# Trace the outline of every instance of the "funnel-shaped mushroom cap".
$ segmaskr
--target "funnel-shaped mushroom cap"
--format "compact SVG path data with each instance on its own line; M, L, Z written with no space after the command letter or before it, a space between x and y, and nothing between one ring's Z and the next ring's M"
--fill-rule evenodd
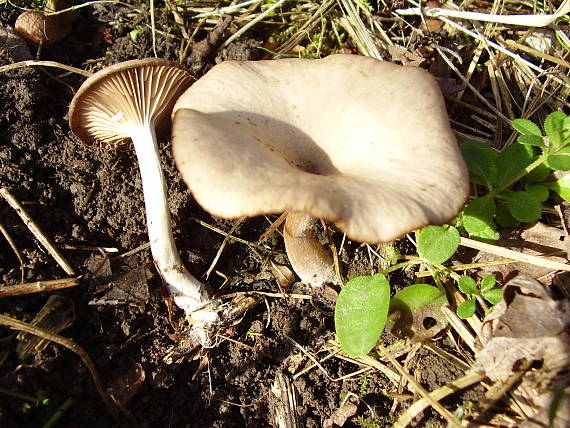
M288 210L302 212L333 222L351 238L368 243L390 241L426 224L442 224L453 218L463 208L469 190L467 170L450 127L443 99L435 79L424 70L413 67L405 67L360 56L335 55L319 60L297 59L251 62L225 62L213 68L182 95L175 105L173 115L173 150L178 168L197 201L212 214L227 218L282 212Z
M169 121L169 115L176 100L195 80L193 74L179 63L158 58L147 58L122 62L99 71L86 80L73 98L68 115L71 129L84 143L105 143L110 144L119 143L131 137L130 131L141 126L158 125L165 119Z

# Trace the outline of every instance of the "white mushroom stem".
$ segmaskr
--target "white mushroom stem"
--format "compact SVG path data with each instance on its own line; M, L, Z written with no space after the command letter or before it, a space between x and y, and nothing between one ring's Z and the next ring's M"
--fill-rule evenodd
M320 287L327 283L338 283L331 254L327 252L315 236L314 231L316 220L312 217L306 214L293 212L288 214L285 223L283 233L285 246L288 257L292 267L303 283L316 287Z
M154 125L150 125L133 128L129 133L135 148L141 175L146 212L148 233L152 255L158 270L163 278L176 305L182 309L188 315L201 307L210 300L204 285L200 281L190 274L182 262L175 244L172 230L170 213L167 196L167 188L161 165L156 135Z

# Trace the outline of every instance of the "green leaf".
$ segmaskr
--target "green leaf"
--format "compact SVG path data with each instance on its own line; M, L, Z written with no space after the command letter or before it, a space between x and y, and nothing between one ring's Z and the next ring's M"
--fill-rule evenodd
M482 297L488 301L490 303L494 305L498 304L501 301L503 293L503 289L498 288L495 288L490 290L481 293Z
M481 291L487 291L493 289L496 283L496 277L493 275L486 275L482 280L480 286Z
M497 185L499 186L506 183L511 179L522 172L527 166L531 164L535 155L533 147L525 144L512 144L504 148L499 154L497 160Z
M459 279L458 284L458 286L461 292L465 294L477 294L478 292L478 288L475 280L472 278L468 276L463 276Z
M520 144L523 144L545 148L546 146L545 142L543 137L539 137L534 135L519 135L517 138L516 142Z
M456 228L448 225L442 226L427 226L420 230L417 237L418 254L432 264L440 264L446 261L453 256L459 246L460 240L460 235Z
M538 220L542 213L542 203L534 196L532 192L527 191L511 192L504 196L510 213L516 219L523 222L532 222Z
M471 181L475 184L485 185L490 188L496 183L497 174L496 161L498 156L498 152L485 143L473 140L465 140L461 146L461 151L470 172Z
M551 190L554 191L567 202L570 202L570 174L567 174L558 180L553 182L544 183L545 186Z
M542 133L538 125L531 121L527 119L516 119L511 122L511 127L520 133L520 134L525 135L538 136L542 137Z
M506 205L498 205L496 208L495 220L497 224L504 228L514 228L520 225L520 222L513 217L510 212Z
M527 183L543 182L547 179L549 175L553 170L547 166L543 163L542 163L527 174L525 178Z
M465 319L470 317L475 313L476 309L475 300L467 300L459 305L457 308L456 312L459 317Z
M495 230L493 222L493 218L495 214L496 208L494 200L490 195L485 195L485 196L474 199L466 206L461 215L464 227L471 236L494 240L498 239L498 234Z
M545 132L549 139L549 147L555 148L559 147L562 143L562 133L565 127L565 121L567 116L561 111L556 111L549 114L546 118L544 124L544 128Z
M447 302L447 298L445 294L436 287L425 284L415 284L404 288L393 296L390 303L390 312L397 309L407 311L412 314L431 304L442 305Z
M554 154L549 156L544 163L545 165L554 170L560 170L565 171L570 170L570 147L564 147L559 150Z
M533 195L538 201L543 202L547 200L549 195L549 191L547 187L541 184L535 184L530 186L529 186L525 189L529 192L533 194Z
M385 326L390 302L390 284L382 273L377 275L356 277L347 282L340 292L336 302L334 318L336 331L340 344L348 355L354 357L366 354L375 346Z

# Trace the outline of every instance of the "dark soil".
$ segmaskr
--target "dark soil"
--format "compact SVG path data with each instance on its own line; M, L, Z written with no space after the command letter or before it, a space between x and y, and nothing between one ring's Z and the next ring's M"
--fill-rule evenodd
M67 307L74 307L74 323L60 333L79 344L92 359L106 388L125 403L129 426L152 427L271 427L275 398L270 389L279 371L292 377L313 364L302 350L327 356L327 341L333 337L332 304L324 299L304 300L268 297L249 311L230 333L234 341L225 340L207 352L208 362L203 367L187 358L167 363L166 358L179 339L178 312L170 313L156 273L146 282L137 276L134 293L117 298L118 277L140 267L154 273L148 248L120 258L113 252L107 260L95 247L112 247L122 254L146 243L145 219L140 179L134 154L129 148L113 151L82 145L70 130L65 116L71 99L84 78L55 69L27 68L0 74L0 186L8 188L83 279L77 287L50 293L34 294L0 300L0 313L30 322L52 294L64 296ZM13 331L0 326L0 427L32 427L44 425L62 405L66 405L56 427L106 427L118 425L97 393L88 371L77 355L53 343L34 356L20 360L16 352L18 341ZM367 422L388 426L393 417L392 399L385 395L394 388L380 373L334 381L360 369L354 364L334 357L309 370L294 379L301 427L320 427L340 405L348 391L357 394L375 411L375 417L362 402L358 411L344 426L359 426ZM134 41L128 34L134 28L125 7L103 4L83 9L71 36L54 46L42 48L41 58L83 68L86 60L104 57L107 64L152 55L150 31L144 29ZM211 217L195 203L175 169L165 136L162 151L178 248L190 272L201 278L214 259L224 237L193 220L198 219L228 232L234 223ZM229 241L214 269L230 278L222 293L256 290L278 293L279 287L267 269L267 257L272 250L278 259L284 248L277 234L261 258L242 243ZM0 221L24 258L24 282L63 278L67 275L41 247L11 207L0 199ZM461 375L444 361L426 352L416 355L422 384L430 390ZM257 59L260 40L246 38L201 64L187 64L203 71L221 59ZM6 286L21 282L21 264L4 237L0 236L0 283ZM370 272L364 249L348 242L341 257L350 276ZM254 243L270 224L264 218L246 220L233 234ZM179 45L158 34L158 56L174 60ZM13 26L17 11L0 10L1 24ZM418 426L441 426L438 418L428 411ZM225 280L213 272L207 282L217 290ZM14 61L9 51L1 52L0 66ZM462 404L461 395L449 403ZM18 393L38 400L33 402Z

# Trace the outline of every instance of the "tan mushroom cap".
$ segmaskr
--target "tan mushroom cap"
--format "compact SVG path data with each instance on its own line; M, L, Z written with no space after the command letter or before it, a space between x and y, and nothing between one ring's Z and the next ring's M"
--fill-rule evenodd
M292 59L252 62L225 62L213 68L182 95L175 105L173 115L173 150L178 168L197 201L210 213L225 218L277 213L287 210L302 212L333 222L352 239L372 243L389 241L428 224L444 224L456 216L466 202L469 191L468 173L450 126L443 99L436 80L426 71L353 55L334 55L320 60Z
M149 124L158 126L165 120L169 122L169 115L176 100L195 80L194 75L181 64L167 60L155 58L146 58L122 62L103 69L89 77L82 85L74 97L70 106L68 118L72 131L85 143L91 144L95 143L116 144L130 138L129 130Z

